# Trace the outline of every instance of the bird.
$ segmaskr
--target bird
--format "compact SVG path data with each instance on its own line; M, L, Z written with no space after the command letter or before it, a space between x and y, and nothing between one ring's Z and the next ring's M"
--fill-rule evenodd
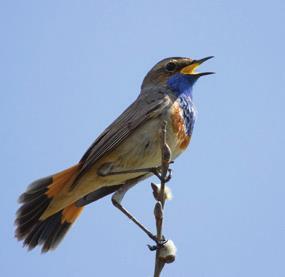
M193 86L200 77L214 73L212 72L196 72L197 67L214 56L210 56L202 59L194 59L183 57L172 57L163 59L153 66L143 80L139 94L135 101L115 120L102 132L84 154L78 163L62 171L37 180L31 183L19 198L20 207L17 211L15 222L16 227L15 236L29 250L40 247L43 253L56 248L67 232L79 216L85 206L106 196L113 193L112 201L115 206L128 215L127 210L122 206L121 202L127 190L139 182L155 174L161 162L160 137L159 130L162 122L166 122L166 141L172 153L171 159L174 160L186 149L190 142L196 117L196 109L193 102Z

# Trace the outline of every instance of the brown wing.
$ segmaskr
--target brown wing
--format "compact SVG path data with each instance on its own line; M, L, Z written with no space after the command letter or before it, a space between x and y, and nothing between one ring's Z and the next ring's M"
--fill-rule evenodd
M71 188L72 189L75 187L82 175L83 175L101 158L119 145L142 124L151 118L154 118L160 115L170 103L170 99L169 98L164 90L150 89L148 91L144 91L111 125L107 127L91 146L83 156L80 162L81 164L81 168Z

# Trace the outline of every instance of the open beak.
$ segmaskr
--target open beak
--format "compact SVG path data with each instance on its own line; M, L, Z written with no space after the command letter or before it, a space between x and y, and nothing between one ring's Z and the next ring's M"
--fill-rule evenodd
M198 60L194 60L189 64L184 67L180 72L183 74L190 75L194 75L198 77L207 75L214 74L214 72L197 72L195 71L201 64L210 59L214 57L215 56L211 56Z

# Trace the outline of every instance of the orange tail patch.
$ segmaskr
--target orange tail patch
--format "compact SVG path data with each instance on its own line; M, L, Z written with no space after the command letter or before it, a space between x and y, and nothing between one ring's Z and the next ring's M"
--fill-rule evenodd
M69 205L68 207L64 208L62 212L61 223L68 222L66 223L72 224L80 214L82 212L83 208L84 207L77 207L74 202L73 204Z
M56 196L63 188L72 178L78 170L79 166L79 164L76 165L71 167L61 172L54 175L53 175L52 179L52 183L48 186L48 190L46 191L46 195L50 198Z

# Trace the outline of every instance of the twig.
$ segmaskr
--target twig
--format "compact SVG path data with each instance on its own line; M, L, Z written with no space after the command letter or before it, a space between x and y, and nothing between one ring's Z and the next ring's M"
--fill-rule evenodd
M152 184L153 192L154 196L157 201L154 209L154 213L156 221L157 237L158 242L154 248L156 251L155 264L154 277L159 277L165 263L169 263L175 261L175 255L176 249L174 243L171 241L166 241L162 233L163 219L163 212L165 201L167 198L165 187L171 176L169 166L171 162L171 151L169 147L166 142L166 126L167 122L163 121L161 129L161 178L160 189L154 184Z

